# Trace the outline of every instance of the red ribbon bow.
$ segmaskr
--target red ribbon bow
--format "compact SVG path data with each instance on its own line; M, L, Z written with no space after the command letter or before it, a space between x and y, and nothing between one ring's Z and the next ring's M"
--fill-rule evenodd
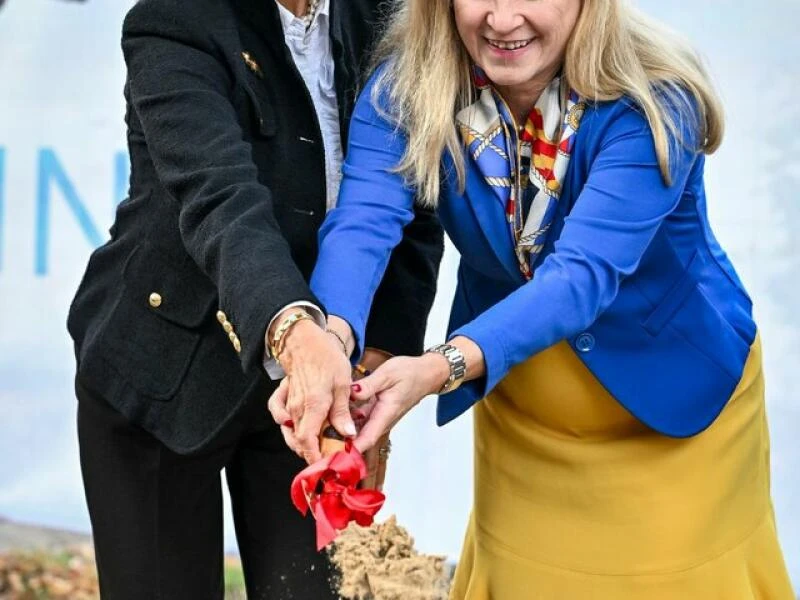
M381 508L385 500L384 494L377 490L357 489L357 484L367 476L367 468L363 458L357 449L348 441L343 451L339 451L309 466L296 476L291 486L291 498L296 508L305 516L310 509L316 521L317 537L317 549L321 550L336 538L339 531L345 528L352 520L362 526L372 525L374 516Z

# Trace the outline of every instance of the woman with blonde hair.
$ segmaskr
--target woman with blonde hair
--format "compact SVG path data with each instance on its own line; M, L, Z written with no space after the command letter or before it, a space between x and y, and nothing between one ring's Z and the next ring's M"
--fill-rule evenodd
M363 451L428 394L439 393L438 420L442 425L474 406L475 444L474 505L451 597L459 599L794 599L775 529L769 486L769 444L765 416L761 346L748 294L709 226L704 188L704 157L721 145L723 113L705 72L689 46L617 0L405 0L394 15L379 51L378 67L355 108L339 204L324 223L312 288L330 313L329 324L361 353L366 318L389 254L412 216L414 197L435 207L461 258L447 341L418 357L395 357L353 387L354 398L369 401L367 423L354 443ZM269 402L278 422L325 408L331 399L308 397L285 382ZM315 442L284 427L288 443L302 452Z

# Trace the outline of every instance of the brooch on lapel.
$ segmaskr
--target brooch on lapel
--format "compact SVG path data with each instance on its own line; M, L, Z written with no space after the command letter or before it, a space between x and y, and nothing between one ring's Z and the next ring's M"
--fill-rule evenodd
M263 73L260 66L250 53L246 51L242 51L241 55L246 65L254 74L260 78L263 78Z

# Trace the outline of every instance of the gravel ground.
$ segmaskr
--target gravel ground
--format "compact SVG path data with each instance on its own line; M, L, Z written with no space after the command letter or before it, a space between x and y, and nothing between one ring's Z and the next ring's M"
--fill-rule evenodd
M85 545L91 545L91 537L87 534L37 526L15 523L0 517L0 553L15 552L56 551L69 547L79 547Z
M91 537L85 534L44 527L16 523L0 518L0 600L95 600L99 599ZM240 563L237 557L231 556L225 560L226 600L246 600Z

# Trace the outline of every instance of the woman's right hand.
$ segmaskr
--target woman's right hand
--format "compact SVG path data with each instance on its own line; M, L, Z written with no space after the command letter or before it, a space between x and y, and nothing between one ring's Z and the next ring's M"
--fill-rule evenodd
M342 436L353 437L357 434L349 409L351 386L351 366L339 340L310 320L300 320L284 336L285 343L280 356L280 363L286 373L286 378L269 399L268 406L273 418L280 426L289 447L308 462L313 463L321 458L319 435L326 418Z
M356 448L362 453L371 448L406 414L426 396L440 390L449 377L450 369L447 360L439 354L426 353L418 357L399 356L390 359L377 368L373 373L354 384L352 396L354 401L365 403L359 408L366 415L366 420L354 442Z
M372 447L408 412L426 396L439 393L450 376L450 364L444 356L435 352L427 352L417 357L401 356L389 359L368 376L354 384L352 396L354 401L365 403L360 408L367 418L355 441L356 448L362 453ZM462 336L457 336L448 342L460 350L464 357L466 368L465 381L485 376L485 365L483 352L475 342Z

